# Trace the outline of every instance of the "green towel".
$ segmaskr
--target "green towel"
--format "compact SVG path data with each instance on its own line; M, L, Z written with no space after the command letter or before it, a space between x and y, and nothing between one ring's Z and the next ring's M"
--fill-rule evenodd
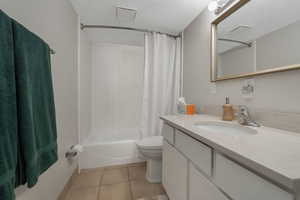
M13 42L12 21L7 15L0 10L0 199L7 200L11 200L15 199L14 191L15 181L15 173L17 162L17 109L16 100L14 60Z
M19 165L19 171L25 175L28 187L32 187L38 182L38 177L57 161L57 138L55 112L54 99L51 72L50 57L50 51L49 47L44 41L17 22L13 21L14 48L17 102L18 118L18 135L20 146L21 157Z

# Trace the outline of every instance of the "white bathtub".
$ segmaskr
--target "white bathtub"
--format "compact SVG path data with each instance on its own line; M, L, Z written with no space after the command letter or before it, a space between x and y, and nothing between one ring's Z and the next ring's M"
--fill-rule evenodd
M87 169L115 165L126 164L145 161L139 156L139 153L135 143L139 138L138 131L133 129L124 129L117 132L109 130L103 131L99 134L95 133L91 134L83 143L84 149L80 156L79 161L79 167L82 169Z

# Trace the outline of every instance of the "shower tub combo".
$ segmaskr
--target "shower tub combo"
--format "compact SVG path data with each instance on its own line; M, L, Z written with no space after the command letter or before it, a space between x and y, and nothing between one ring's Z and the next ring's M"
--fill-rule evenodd
M106 130L104 134L96 134L94 133L89 136L83 144L84 150L81 154L79 160L81 170L82 169L90 169L100 167L115 165L127 164L130 163L143 162L144 158L140 155L136 145L136 141L139 140L139 135L138 130L132 129L124 129L122 130L118 130L118 134L115 134L115 131L111 130Z

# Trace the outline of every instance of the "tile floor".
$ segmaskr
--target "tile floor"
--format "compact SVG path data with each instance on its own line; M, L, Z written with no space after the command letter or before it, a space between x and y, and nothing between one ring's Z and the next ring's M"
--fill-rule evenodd
M65 200L168 200L164 190L161 184L152 184L146 181L145 176L146 168L145 163L139 163L133 164L119 166L107 167L89 170L83 170L82 173L76 176L68 193Z

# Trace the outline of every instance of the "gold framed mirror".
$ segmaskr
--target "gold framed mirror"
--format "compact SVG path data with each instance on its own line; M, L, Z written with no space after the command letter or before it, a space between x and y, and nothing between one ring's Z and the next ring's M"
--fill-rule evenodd
M255 0L238 0L229 8L211 23L211 81L214 82L218 81L248 77L278 72L300 69L300 13L297 8L300 8L300 1L293 1L293 6L290 5L291 1Z

